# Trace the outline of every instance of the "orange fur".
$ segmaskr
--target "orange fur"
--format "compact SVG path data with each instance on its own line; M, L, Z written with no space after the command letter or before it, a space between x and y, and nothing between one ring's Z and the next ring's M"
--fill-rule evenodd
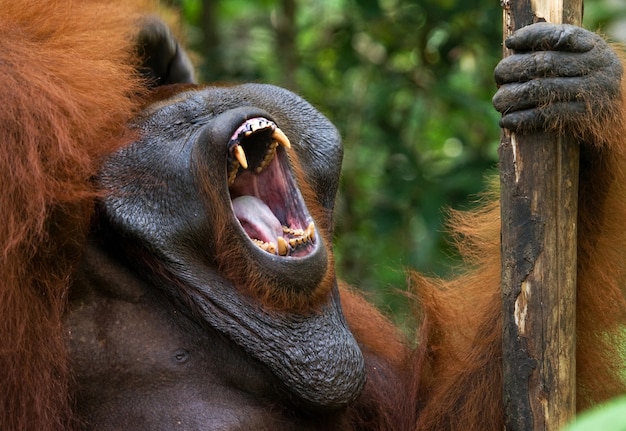
M417 358L424 365L416 371L419 377L416 388L421 405L417 428L421 430L502 430L501 361L500 275L499 246L499 206L492 203L475 212L467 214L455 213L451 223L459 236L459 246L470 269L451 281L427 279L417 274L413 275L414 286L425 318L425 329L422 333Z
M419 379L416 388L420 402L417 430L503 430L501 321L500 278L500 209L494 193L487 199L492 201L473 212L453 214L450 224L452 231L457 235L459 247L469 269L451 281L427 279L417 274L413 278L418 299L425 316L422 344L418 351L417 360L424 365L418 369ZM590 113L577 130L570 131L582 141L579 200L578 245L577 332L577 408L581 410L626 392L626 383L623 378L624 360L619 351L626 341L623 330L626 323L625 259L623 255L626 239L623 220L626 209L626 84L622 85L622 98L606 116L600 117ZM558 130L561 126L554 123L553 128Z
M0 314L2 322L0 344L0 430L67 429L70 420L67 387L66 357L61 319L66 299L67 280L89 216L89 199L94 194L89 180L97 171L100 158L122 144L126 124L136 109L135 95L141 92L141 83L136 76L132 29L136 15L131 7L103 2L69 1L69 7L56 1L26 0L18 2L2 0L0 4L0 82L0 134L1 216L0 231Z
M104 156L130 140L126 125L141 105L145 89L134 69L139 63L134 50L135 23L144 7L97 0L68 0L62 5L55 0L0 1L0 101L0 175L1 183L0 264L0 430L64 430L73 426L68 389L67 357L62 322L72 264L80 253L96 193L90 181ZM451 225L468 268L452 281L433 280L414 274L413 282L424 318L419 333L419 347L413 354L392 324L353 291L341 285L342 305L349 325L368 360L368 382L362 397L349 413L360 430L502 430L499 208L494 200L475 212L453 214ZM623 345L626 303L623 288L626 233L622 222L626 209L626 100L607 118L590 117L576 132L590 145L584 148L580 198L578 292L578 401L581 409L626 391L619 348ZM226 268L235 280L243 273L254 294L269 307L300 309L306 301L287 295L274 296L249 269ZM330 255L328 271L319 289L310 295L321 300L334 284L334 271ZM296 159L295 172L307 203L316 200ZM225 249L219 257L222 262L237 262L231 255L241 251ZM331 218L323 209L309 207L316 219ZM219 213L215 214L215 223L225 225ZM331 232L322 232L325 241L329 244ZM216 239L219 244L228 244L227 240Z
M356 407L352 419L355 429L378 431L411 429L411 425L415 423L416 405L415 393L412 389L414 370L409 344L392 322L371 306L363 296L345 284L340 282L341 303L344 315L351 331L359 342L362 351L366 358L368 381Z
M218 233L215 242L218 248L216 260L222 273L237 286L243 295L251 295L268 309L281 310L288 310L292 312L307 312L317 307L326 300L335 283L334 260L330 246L327 249L328 267L322 280L312 292L287 291L268 284L267 279L257 272L253 266L239 257L242 252L238 245L229 240L234 234L225 216L229 211L214 204L209 206L211 213L211 217ZM302 196L314 220L330 220L331 216L328 212L316 205L316 197L314 192L306 181L302 166L294 151L289 151L288 156ZM327 245L331 244L331 232L326 231L319 222L316 226L316 232ZM208 202L216 202L220 199L210 197L218 193L211 184L203 184Z
M392 366L399 369L406 363L409 345L392 322L375 309L357 292L344 283L340 283L341 303L344 315L355 338L361 341L362 348L378 356L386 358L391 362Z

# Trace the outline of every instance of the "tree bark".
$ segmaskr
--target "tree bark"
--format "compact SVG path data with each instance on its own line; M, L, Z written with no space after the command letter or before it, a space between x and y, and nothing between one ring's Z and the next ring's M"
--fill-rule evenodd
M502 273L504 405L506 430L558 430L570 421L575 414L576 394L575 334L577 202L579 149L574 139L552 133L513 134L503 129L499 152L501 169ZM582 0L503 0L505 37L517 29L538 21L579 24L582 17Z

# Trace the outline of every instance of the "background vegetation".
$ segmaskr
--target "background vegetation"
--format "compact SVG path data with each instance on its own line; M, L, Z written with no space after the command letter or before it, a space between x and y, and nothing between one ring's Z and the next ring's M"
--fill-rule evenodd
M287 87L302 95L334 122L344 138L345 152L342 182L337 206L335 247L340 277L367 291L375 302L402 322L407 312L406 301L396 291L405 287L405 268L443 275L457 259L444 234L445 208L469 208L484 184L485 174L494 171L499 137L498 116L490 104L495 88L491 72L501 56L501 7L495 0L224 0L171 0L171 4L184 12L187 41L199 55L202 81L260 81ZM619 36L626 18L626 3L621 0L586 0L586 27L594 29L601 27Z

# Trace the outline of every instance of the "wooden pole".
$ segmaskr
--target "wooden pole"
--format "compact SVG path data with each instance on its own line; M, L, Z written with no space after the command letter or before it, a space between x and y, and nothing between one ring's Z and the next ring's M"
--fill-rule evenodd
M577 200L579 147L570 137L544 132L516 134L503 130L499 151L501 170L502 270L504 404L506 429L510 431L559 430L573 418L576 404L575 335ZM505 37L523 26L539 21L580 24L582 16L582 0L503 0Z

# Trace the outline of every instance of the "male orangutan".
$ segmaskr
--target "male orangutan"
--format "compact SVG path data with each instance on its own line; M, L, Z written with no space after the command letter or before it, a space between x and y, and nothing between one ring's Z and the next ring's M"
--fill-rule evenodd
M470 269L453 281L428 280L416 275L414 285L424 314L415 351L377 311L335 278L332 255L332 213L343 151L336 129L310 105L285 89L256 84L227 87L197 87L186 56L165 25L143 7L97 0L2 0L0 16L0 280L0 427L2 431L88 429L113 430L502 430L499 264L499 211L496 203L452 220ZM544 127L573 134L582 147L579 231L578 342L579 409L623 392L618 341L626 307L622 285L626 230L621 226L626 216L626 141L621 62L601 38L580 28L539 24L519 31L507 44L518 53L497 66L495 106L503 113L502 126L522 132Z

